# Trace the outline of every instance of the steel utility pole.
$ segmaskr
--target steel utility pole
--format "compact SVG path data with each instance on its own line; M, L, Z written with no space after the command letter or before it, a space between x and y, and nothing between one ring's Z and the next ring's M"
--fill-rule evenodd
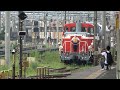
M117 37L117 61L116 74L116 78L119 79L120 79L120 47L119 49L120 45L120 30L119 29L120 25L119 27L120 15L120 11L116 13L116 23Z
M47 13L45 13L44 18L44 23L45 35L44 33L45 37L45 46L47 43Z
M90 20L90 14L88 10L88 23Z
M64 16L65 20L65 25L66 23L66 10L65 13L65 18Z
M106 37L105 39L106 29L106 11L103 11L102 15L103 13L102 18L102 48L105 48L106 47L105 43Z
M58 20L59 22L58 18L58 14L56 13L57 25L56 24L57 28L57 45L58 47L59 37L59 24Z
M76 22L76 32L81 32L81 22L79 17L78 15Z
M12 16L12 30L14 33L15 29L15 16Z
M1 31L1 10L0 12L0 33Z
M68 21L70 24L70 15L68 10Z
M98 50L97 45L98 47L97 42L97 11L94 11L94 65L97 65L97 52Z
M10 11L5 11L5 57L6 63L9 67L10 63Z

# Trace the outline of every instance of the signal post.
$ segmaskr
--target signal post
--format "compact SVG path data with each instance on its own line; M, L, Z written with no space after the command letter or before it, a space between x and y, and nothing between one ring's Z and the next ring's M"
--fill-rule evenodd
M18 14L19 20L19 35L20 49L20 54L19 67L19 79L22 79L22 58L23 54L22 56L23 52L22 54L23 45L22 40L23 40L23 36L25 36L26 32L27 31L23 31L23 22L25 18L26 20L27 16L23 11L19 11L19 16Z

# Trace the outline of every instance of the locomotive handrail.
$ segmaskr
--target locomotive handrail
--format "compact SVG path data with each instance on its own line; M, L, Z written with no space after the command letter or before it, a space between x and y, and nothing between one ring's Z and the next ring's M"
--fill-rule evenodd
M65 32L65 34L90 34L87 32Z

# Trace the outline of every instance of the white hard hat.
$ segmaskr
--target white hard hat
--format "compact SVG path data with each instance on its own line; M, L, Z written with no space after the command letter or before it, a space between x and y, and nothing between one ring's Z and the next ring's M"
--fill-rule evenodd
M93 42L90 44L93 45Z
M58 45L62 44L60 43L59 41Z
M91 49L91 46L88 46L88 49Z

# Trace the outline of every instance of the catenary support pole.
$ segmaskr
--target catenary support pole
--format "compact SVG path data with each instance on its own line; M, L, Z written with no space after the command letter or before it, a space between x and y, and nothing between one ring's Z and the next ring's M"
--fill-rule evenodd
M102 15L103 13L102 18L102 48L103 48L107 47L105 45L105 41L106 37L105 39L106 27L106 11L103 11Z
M10 11L5 11L5 57L6 63L9 67L10 63Z
M97 54L98 48L97 45L98 47L97 42L97 11L94 11L94 65L97 65Z
M116 12L116 23L117 37L117 59L116 72L116 78L119 79L120 79L120 47L119 49L120 45L120 34L119 25L120 17L119 19L120 15L120 11L118 12Z

